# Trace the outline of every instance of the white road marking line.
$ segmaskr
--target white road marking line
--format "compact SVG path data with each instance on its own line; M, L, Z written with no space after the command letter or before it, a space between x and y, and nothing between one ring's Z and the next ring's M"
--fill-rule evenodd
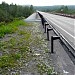
M61 17L64 21L65 22L69 23L67 24L73 24L69 22L69 20L72 20L74 22L73 20L75 20L70 18L68 21L67 20L65 20L63 19L67 19L69 17L66 17L66 18L62 16L56 15L53 15L53 19L54 17L55 16L55 18L58 17L57 19L60 20L60 16Z
M50 19L50 21L58 27L69 35L73 38L75 39L75 36L72 35L62 28L52 21ZM44 14L47 15L47 13L41 12L41 14ZM48 19L46 15L45 17ZM43 16L44 16L45 15L43 15ZM74 24L74 26L75 26L75 25Z
M65 26L66 24L62 22L60 22L60 20L55 20L57 19L52 18L52 21L54 19L57 23L58 21L61 26L62 24L60 23L63 23ZM73 27L67 26L69 27L66 26L68 29L73 30L74 26ZM63 27L65 27L64 25Z
M73 38L75 39L75 37L62 28L52 21L50 20L52 23L61 29ZM48 19L48 18L47 17L47 19Z

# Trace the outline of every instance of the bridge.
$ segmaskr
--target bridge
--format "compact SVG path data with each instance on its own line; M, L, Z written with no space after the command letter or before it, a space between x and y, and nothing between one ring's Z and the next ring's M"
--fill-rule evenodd
M68 44L72 49L72 51L70 48L71 51L74 55L75 57L75 22L74 24L75 20L75 19L70 18L61 16L48 13L37 11L37 12L41 14L48 23L59 33L58 35L63 37L63 38Z
M75 73L75 67L72 63L72 60L75 65L75 46L74 39L75 41L74 30L74 26L75 28L74 21L75 19L70 18L56 15L52 14L39 11L37 11L37 12L33 14L28 18L25 20L36 21L40 21L40 17L41 18L42 26L43 24L43 29L45 33L44 33L47 38L48 42L49 40L49 44L50 52L54 55L50 56L53 58L53 61L56 65L58 63L60 65L60 69L62 69L64 74L62 75L74 75ZM52 44L53 46L53 43L51 43L55 40L57 39L61 40L58 42L57 40L55 44L54 42L54 45L57 44L58 46L57 47L59 48L54 47L54 48L53 47ZM55 34L52 33L51 35L51 31L47 36L48 30L48 29L52 30ZM59 42L62 42L60 46ZM63 48L61 47L66 46ZM52 50L51 48L52 48L53 48ZM69 58L68 56L69 54Z

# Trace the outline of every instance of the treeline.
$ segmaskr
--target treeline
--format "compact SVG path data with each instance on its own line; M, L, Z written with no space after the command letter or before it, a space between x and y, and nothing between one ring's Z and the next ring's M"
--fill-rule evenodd
M34 12L33 6L32 5L30 6L25 6L15 5L17 4L13 5L15 4L10 4L10 5L4 2L3 1L0 5L0 22L8 22L13 21L14 18L25 17L26 18L27 17Z
M34 7L34 9L46 12L58 13L69 14L73 14L74 16L75 12L75 5L66 5L68 6L62 5L57 5L53 6L38 6Z
M62 6L57 10L55 12L64 14L68 14L73 15L74 14L75 16L75 9L69 9L69 7L67 6L63 6L65 5Z

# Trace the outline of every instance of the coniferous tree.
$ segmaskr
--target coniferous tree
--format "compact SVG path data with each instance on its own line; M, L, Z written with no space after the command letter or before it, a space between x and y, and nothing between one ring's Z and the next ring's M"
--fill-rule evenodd
M9 22L13 20L15 18L21 17L25 17L26 18L27 17L34 12L33 6L32 5L30 6L25 6L15 5L17 4L14 5L13 3L11 4L10 5L4 2L3 1L1 5L0 3L0 23L2 21Z

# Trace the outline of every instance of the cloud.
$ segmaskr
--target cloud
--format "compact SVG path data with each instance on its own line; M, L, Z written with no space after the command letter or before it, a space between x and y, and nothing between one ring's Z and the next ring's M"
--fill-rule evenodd
M7 3L12 4L10 3L16 4L14 3L21 5L32 5L30 4L37 6L44 6L57 5L75 5L75 0L3 0L5 1ZM0 0L0 4L2 1L4 1L2 0Z

